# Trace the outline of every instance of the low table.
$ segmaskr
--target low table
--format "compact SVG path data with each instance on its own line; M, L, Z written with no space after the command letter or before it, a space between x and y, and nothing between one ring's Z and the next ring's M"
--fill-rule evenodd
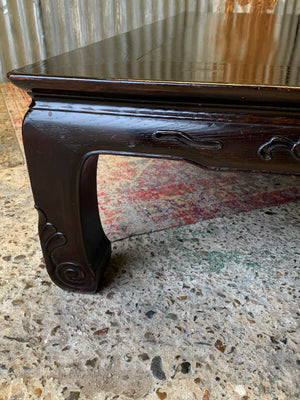
M53 281L62 288L80 292L96 292L111 252L111 245L102 229L99 217L96 188L96 169L99 154L157 157L186 160L208 168L231 170L261 171L300 174L300 35L297 27L299 16L266 14L205 14L185 13L56 57L10 72L8 76L13 83L29 93L33 100L23 122L23 139L34 199L39 215L39 235L48 272Z

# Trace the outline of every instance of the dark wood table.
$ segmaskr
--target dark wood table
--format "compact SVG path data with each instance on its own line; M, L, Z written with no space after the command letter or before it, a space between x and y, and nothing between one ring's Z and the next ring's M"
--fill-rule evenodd
M96 168L99 154L113 154L182 159L213 169L259 171L300 174L300 43L299 16L267 14L188 14L183 14L8 73L9 79L16 85L30 93L33 101L23 123L23 139L34 198L39 215L39 231L42 249L49 274L53 281L62 288L82 292L96 291L111 253L111 246L101 227L98 210L96 188Z

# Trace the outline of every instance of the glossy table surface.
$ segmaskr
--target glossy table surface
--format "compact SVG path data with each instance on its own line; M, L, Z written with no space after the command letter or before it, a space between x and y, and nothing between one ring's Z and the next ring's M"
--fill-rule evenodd
M168 96L186 100L216 99L263 102L277 102L297 104L299 100L300 84L300 44L299 15L280 15L263 13L235 14L212 13L204 14L184 13L179 15L85 47L28 66L11 72L8 77L17 85L28 91L57 90L58 93L64 91L83 92L106 97L143 96L143 90L147 89L147 95L162 98Z

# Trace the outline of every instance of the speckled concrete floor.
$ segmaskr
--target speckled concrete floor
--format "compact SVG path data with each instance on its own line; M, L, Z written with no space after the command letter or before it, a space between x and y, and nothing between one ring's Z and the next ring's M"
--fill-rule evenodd
M299 379L300 365L299 304L300 234L299 202L206 221L201 223L130 238L114 243L112 261L107 271L104 288L96 295L81 295L64 292L51 283L43 264L37 234L37 217L34 210L25 166L0 170L1 227L1 265L0 288L1 303L0 348L0 399L97 399L102 400L123 399L205 399L262 399L267 400L298 399L300 395Z
M113 255L102 290L97 295L81 295L64 292L51 283L44 266L37 235L37 221L25 166L20 164L20 155L16 155L12 169L10 162L2 164L0 170L0 271L0 400L44 399L49 400L111 400L115 399L228 400L295 400L300 398L300 340L299 317L300 225L299 202L233 215L229 218L217 218L193 225L138 236L113 243Z

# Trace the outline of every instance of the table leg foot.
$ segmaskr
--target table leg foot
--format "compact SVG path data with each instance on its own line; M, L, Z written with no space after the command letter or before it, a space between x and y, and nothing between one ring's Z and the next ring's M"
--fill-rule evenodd
M68 245L69 238L57 229L55 225L48 221L45 212L37 205L34 207L37 209L39 216L39 232L40 240L45 262L49 275L54 282L63 289L80 292L95 292L101 282L102 273L110 258L111 246L107 240L107 246L103 253L100 254L100 259L97 265L93 268L88 264L82 264L72 261L64 260L60 257L56 257L56 251ZM100 270L100 274L96 273Z

